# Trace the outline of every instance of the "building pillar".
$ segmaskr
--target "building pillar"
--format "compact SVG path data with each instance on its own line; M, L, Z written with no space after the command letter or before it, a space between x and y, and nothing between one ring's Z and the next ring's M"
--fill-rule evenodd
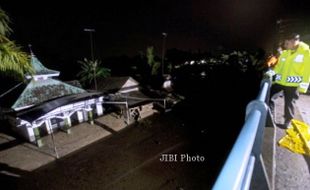
M49 135L50 134L52 133L52 127L49 121L50 120L45 120L45 123L46 129Z
M83 112L83 117L84 121L88 121L88 110L84 109L86 110L83 110L82 114Z
M79 123L82 123L84 121L83 112L81 111L77 111L77 115Z
M87 115L88 120L91 125L94 125L94 121L92 109L90 106L86 109Z
M70 116L66 116L68 117L65 117L64 122L64 129L67 134L71 134L71 129L70 128L72 125Z
M67 123L70 128L72 125L71 118L69 115L66 119L67 119Z
M36 143L36 144L38 147L42 147L43 145L43 144L40 134L39 127L35 126L37 125L35 124L32 125L33 130Z
M101 103L97 103L96 106L96 111L98 116L104 115L103 114L103 108Z
M26 128L27 132L26 136L27 135L30 142L34 142L36 140L35 137L34 131L31 125L30 124L28 125L27 123Z

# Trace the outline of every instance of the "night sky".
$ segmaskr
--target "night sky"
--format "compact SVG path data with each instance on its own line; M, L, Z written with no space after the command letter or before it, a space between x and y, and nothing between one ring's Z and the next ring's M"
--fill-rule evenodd
M167 49L172 48L195 51L205 51L219 46L236 49L256 48L258 47L266 49L270 48L275 32L276 21L281 18L299 18L306 19L310 13L309 6L300 1L276 0L201 0L197 1L185 0L175 0L167 1L163 0L149 1L100 1L84 1L83 3L70 1L66 2L44 1L22 3L15 0L2 0L0 5L9 15L12 20L11 26L15 32L10 37L24 47L31 42L35 54L41 55L40 59L50 64L50 62L71 62L90 56L89 33L83 31L83 28L94 28L95 56L101 59L110 56L128 55L132 56L145 51L147 46L154 46L156 54L161 55L162 39L162 32L168 33L167 40Z

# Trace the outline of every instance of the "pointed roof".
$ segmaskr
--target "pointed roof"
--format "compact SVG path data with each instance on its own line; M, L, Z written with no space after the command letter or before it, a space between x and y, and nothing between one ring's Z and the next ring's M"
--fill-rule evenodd
M31 65L34 70L33 78L34 77L36 78L45 76L45 78L50 77L55 77L59 76L60 72L58 71L52 70L45 67L39 60L32 51L30 46L31 60ZM26 78L29 79L33 76L30 75L27 75Z
M48 75L59 76L60 72L58 71L53 70L49 69L48 69L42 65L42 63L38 60L36 56L32 54L31 57L31 64L35 71L35 74L38 75Z
M85 90L51 78L49 78L45 80L39 80L37 81L33 79L30 82L15 102L12 107L15 110L20 110L46 101L49 100L69 95L82 93L86 92Z
M96 90L100 91L112 93L118 92L123 90L134 89L138 87L139 87L139 82L136 81L136 80L129 76L125 76L121 77L110 77L103 79L99 78L97 81L98 89Z
M34 75L27 75L26 78L31 80L24 84L19 86L13 90L9 93L4 96L7 96L0 101L2 106L6 106L6 108L10 108L16 111L22 110L39 104L44 102L62 97L75 94L85 93L86 91L82 88L71 85L58 80L53 79L50 77L59 76L60 72L55 70L47 69L36 57L31 50L31 64L34 70ZM2 102L5 100L9 100L11 101Z

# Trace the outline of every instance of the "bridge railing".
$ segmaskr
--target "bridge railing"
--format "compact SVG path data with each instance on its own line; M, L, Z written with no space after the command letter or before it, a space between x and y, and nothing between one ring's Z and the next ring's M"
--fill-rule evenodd
M260 186L263 189L272 189L272 187L266 171L264 161L262 157L261 151L261 147L263 138L264 129L266 125L267 115L269 118L269 110L266 102L269 98L269 94L271 83L271 79L262 79L260 91L257 98L248 104L246 110L246 117L245 122L237 139L214 185L212 189L215 190L230 190L249 189L252 179L253 171L260 179L253 179L254 180L260 180Z

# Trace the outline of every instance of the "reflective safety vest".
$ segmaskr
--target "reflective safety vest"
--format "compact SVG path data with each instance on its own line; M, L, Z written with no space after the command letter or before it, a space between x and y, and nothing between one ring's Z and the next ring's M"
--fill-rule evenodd
M296 51L288 50L283 51L279 58L278 57L278 62L274 68L274 70L276 74L275 79L275 83L285 86L298 87L300 92L305 93L306 93L309 85L310 79L310 53L309 46L306 44L302 42L301 41Z

